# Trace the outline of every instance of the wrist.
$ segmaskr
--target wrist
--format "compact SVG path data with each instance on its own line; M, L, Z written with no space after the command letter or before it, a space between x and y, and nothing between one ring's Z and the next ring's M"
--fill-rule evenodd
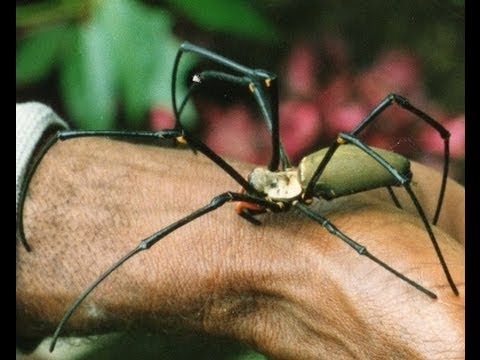
M101 139L82 138L58 143L49 150L33 177L25 205L24 220L27 239L35 250L30 254L17 247L17 313L20 330L35 319L42 319L43 324L33 331L51 332L65 310L84 288L119 258L137 245L139 241L203 205L223 186L230 186L212 180L212 165L200 156L195 157L188 151L172 150ZM121 323L133 323L148 317L152 312L177 313L181 304L188 306L200 286L198 280L201 269L183 266L191 253L198 255L203 241L213 242L215 238L209 235L209 226L199 226L193 222L182 230L173 232L150 250L137 255L119 268L92 293L89 313L88 301L69 322L71 328L89 330L92 324L94 329L116 327ZM192 187L192 177L184 175L195 174L211 181L204 188ZM162 317L158 316L158 327L162 326ZM184 162L194 157L195 162ZM41 304L35 299L42 299L45 303Z

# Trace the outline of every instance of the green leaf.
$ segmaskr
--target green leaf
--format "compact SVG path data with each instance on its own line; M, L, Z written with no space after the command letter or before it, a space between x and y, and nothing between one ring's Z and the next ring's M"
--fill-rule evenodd
M72 119L79 128L86 129L108 129L113 127L115 115L115 69L112 61L111 40L100 22L94 20L77 29L71 36L70 49L66 53L65 60L61 68L60 78L63 98Z
M464 6L464 0L450 0L450 3L455 6L462 7Z
M55 51L63 56L60 66L60 86L62 97L70 117L77 127L87 129L104 129L115 128L116 105L121 105L129 128L141 128L148 112L154 106L171 107L170 83L174 59L180 43L172 34L172 23L170 14L157 8L147 6L136 0L109 0L96 2L90 13L90 17L77 25L69 27L69 35L63 34L62 51ZM30 55L30 63L35 63L35 58L44 54L37 55L34 51L45 47L45 39L41 38L31 46L34 55ZM179 78L188 68L188 56L179 69ZM193 111L191 104L184 112L183 117L191 120ZM180 100L186 91L179 86L178 96ZM44 62L52 67L53 60Z
M49 24L67 23L71 20L82 19L88 14L89 8L93 0L45 0L41 1L23 1L16 5L16 27L22 29L33 30L41 28Z
M64 38L65 26L60 25L43 30L35 32L31 34L20 42L16 54L16 80L17 84L31 83L42 79L50 72L56 63L57 57Z
M114 55L111 60L116 63L119 89L122 97L126 117L130 125L135 127L139 126L151 104L151 88L152 76L157 66L165 66L157 56L158 51L163 49L161 41L165 33L170 34L171 30L171 22L169 16L165 13L156 9L147 7L138 2L127 0L113 0L104 2L98 7L97 15L111 37Z
M198 0L194 1L188 0L167 0L173 7L198 25L208 30L228 33L253 39L265 41L274 41L278 39L278 32L275 26L266 18L259 14L255 8L248 2L241 0L226 0L222 1L212 0Z
M172 108L171 85L174 62L177 52L180 46L179 41L170 37L162 37L155 45L152 54L155 59L155 66L151 74L151 78L149 90L150 94L150 104L156 106L162 106ZM183 56L177 74L177 79L184 79L194 62L194 57ZM195 117L195 112L191 101L184 110L181 117L183 125L187 128L191 127ZM176 91L177 97L177 105L179 105L186 94L186 90L184 86L177 81L177 87Z
M248 351L241 354L235 355L231 357L231 360L267 360L267 358L263 355L254 351Z
M138 128L142 123L148 110L157 105L170 107L171 101L170 91L171 75L174 59L180 43L172 34L172 23L170 14L157 8L145 6L139 2L130 0L112 0L99 3L96 14L110 36L113 55L111 61L115 61L117 72L117 84L124 108L128 127ZM185 115L191 114L191 109ZM180 89L179 96L183 93Z

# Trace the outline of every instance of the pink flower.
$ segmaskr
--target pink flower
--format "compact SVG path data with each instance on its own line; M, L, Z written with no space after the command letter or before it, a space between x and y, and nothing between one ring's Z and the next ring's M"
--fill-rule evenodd
M340 132L349 132L353 130L361 121L367 113L365 106L358 102L346 102L330 109L327 113L326 111L324 120L326 124L328 131L329 136L334 140L335 136Z
M173 112L170 108L163 106L158 106L152 108L149 115L150 123L150 128L153 130L168 129L173 128L175 122Z
M311 146L315 144L322 130L322 124L320 120L320 114L318 109L314 103L306 101L287 100L281 103L279 112L280 120L280 131L281 139L287 153L293 162L297 162Z
M362 97L366 99L371 106L375 106L380 100L390 93L394 92L406 97L413 101L422 91L421 72L419 62L415 56L408 51L396 49L383 54L376 62L373 66L357 76L356 86Z
M358 74L352 73L347 49L342 39L334 36L329 36L315 44L301 43L294 46L287 59L284 75L279 74L284 86L279 106L280 136L286 151L294 164L314 148L331 144L339 132L351 132L389 93L396 93L405 97L415 106L443 124L451 132L450 153L452 158L462 158L464 154L464 114L444 120L447 116L425 95L420 61L410 52L403 49L395 49L385 52L366 70ZM271 135L262 119L245 105L234 104L227 107L197 99L197 110L201 119L201 135L204 142L220 155L262 165L268 164L271 156ZM436 131L415 115L393 103L357 136L368 145L394 151L414 159L427 159L430 164L443 154L443 141ZM163 107L155 107L150 113L152 129L172 128L174 121L171 111Z
M463 158L465 154L465 115L461 114L443 122L443 126L451 133L450 142L450 156L453 158ZM419 135L419 139L430 152L437 155L443 156L444 146L444 141L434 129L430 127L425 127Z
M315 77L318 66L319 59L315 58L311 48L303 44L297 46L292 50L288 59L286 78L287 83L291 92L298 95L307 96L313 92L315 88Z
M270 138L270 134L265 123L259 119L255 121L246 106L240 105L234 105L229 108L223 108L216 106L209 106L204 103L203 115L208 118L205 125L204 134L204 141L214 151L220 155L235 159L257 164L266 164L270 159L271 155Z

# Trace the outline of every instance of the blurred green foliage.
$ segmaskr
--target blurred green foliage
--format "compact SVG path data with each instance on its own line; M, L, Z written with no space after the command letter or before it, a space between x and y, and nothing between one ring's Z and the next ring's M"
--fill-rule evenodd
M16 10L17 36L16 67L17 101L24 101L38 93L40 101L48 91L62 108L60 114L73 121L76 127L94 129L147 127L148 112L154 107L170 107L170 76L175 53L182 39L212 43L213 49L229 56L240 53L249 58L247 63L263 65L274 71L279 70L281 58L294 42L300 39L314 39L323 33L333 33L347 41L352 58L359 67L368 65L379 51L400 46L412 49L422 60L430 94L452 111L463 111L464 87L464 5L462 0L413 1L373 0L359 4L353 1L324 0L317 2L302 0L285 0L250 2L243 0L170 0L142 2L137 0L46 0L42 1L22 1ZM193 63L192 59L181 67L180 76L184 76ZM192 120L193 109L189 108L184 116ZM42 80L49 89L42 88ZM263 51L254 50L263 47Z
M128 360L132 359L153 360L192 360L266 360L266 357L253 351L247 346L223 337L212 337L202 334L151 334L126 332L124 333L110 333L80 338L74 337L61 340L53 353L48 352L51 338L44 339L37 348L36 353L40 359L62 360Z
M119 105L124 113L125 122L122 126L130 128L140 128L144 122L146 113L154 106L170 106L170 81L174 58L180 42L173 32L173 16L171 11L159 6L147 5L135 0L80 1L76 0L43 2L17 6L17 38L16 71L17 89L43 79L53 71L57 71L61 98L68 114L77 127L88 129L106 129L115 128ZM271 40L276 38L275 26L259 15L248 3L241 0L220 3L210 0L203 0L192 2L171 0L171 6L200 26L241 36ZM180 70L189 68L187 62Z

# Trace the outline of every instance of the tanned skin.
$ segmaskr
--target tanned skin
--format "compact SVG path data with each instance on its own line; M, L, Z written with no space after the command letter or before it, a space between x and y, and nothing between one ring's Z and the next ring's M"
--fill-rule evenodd
M150 249L135 256L119 268L90 295L67 323L64 334L88 335L127 328L145 331L176 331L180 329L232 337L252 345L259 351L275 359L464 359L464 188L449 179L441 217L434 231L460 294L456 297L449 287L424 227L401 188L396 191L406 209L397 209L383 189L328 201L320 201L312 205L345 233L368 248L371 253L438 295L438 300L433 300L357 253L316 223L296 212L260 215L262 225L256 226L237 216L231 203L171 233ZM84 289L115 261L137 245L139 241L209 202L212 197L226 191L238 191L238 185L219 168L202 155L179 149L168 149L104 139L81 138L56 144L47 153L31 182L24 212L25 234L33 251L27 252L17 241L16 305L17 335L24 337L50 337L66 309ZM427 214L433 216L441 175L421 165L413 164L413 186ZM236 169L247 177L253 166L234 162Z

